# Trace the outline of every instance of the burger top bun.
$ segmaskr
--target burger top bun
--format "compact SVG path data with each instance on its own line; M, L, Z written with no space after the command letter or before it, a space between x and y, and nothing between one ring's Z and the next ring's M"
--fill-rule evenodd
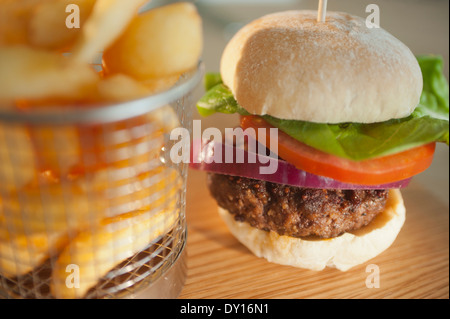
M282 119L298 120L323 123L339 123L348 122L371 123L409 116L419 102L423 84L421 70L415 57L406 45L381 28L368 28L364 19L344 13L336 12L328 12L326 22L317 22L317 11L288 11L268 15L252 22L241 29L228 44L223 54L221 62L221 74L224 82L231 90L239 104L250 113L260 115L269 115Z

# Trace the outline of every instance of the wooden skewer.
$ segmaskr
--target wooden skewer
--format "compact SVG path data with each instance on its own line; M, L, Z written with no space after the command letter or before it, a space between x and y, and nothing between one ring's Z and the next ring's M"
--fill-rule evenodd
M327 0L319 0L318 16L317 21L320 22L325 22L326 20L327 2Z

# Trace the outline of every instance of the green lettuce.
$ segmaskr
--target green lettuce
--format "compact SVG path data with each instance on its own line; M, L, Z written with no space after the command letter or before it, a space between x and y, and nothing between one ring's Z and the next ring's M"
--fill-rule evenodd
M224 84L220 83L221 84L214 85L197 103L197 109L200 115L204 116L208 116L218 112L220 113L231 114L238 113L242 115L248 115L248 113L238 104L230 90Z
M411 115L402 119L395 119L379 123L365 124L357 123L325 124L291 120L284 120L268 116L261 116L269 123L299 141L319 150L341 157L357 161L375 158L393 154L432 142L442 142L449 145L449 90L448 83L442 72L443 68L443 61L441 57L428 55L417 57L423 74L424 86L419 105ZM219 74L211 73L205 77L206 95L196 104L200 115L207 116L218 112L230 114L237 113L244 115L250 114L238 104L230 90L223 84Z

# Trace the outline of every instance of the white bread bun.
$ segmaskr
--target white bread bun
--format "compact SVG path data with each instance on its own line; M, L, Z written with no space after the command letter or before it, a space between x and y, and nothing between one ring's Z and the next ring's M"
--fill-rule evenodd
M368 225L356 231L344 234L336 238L310 240L278 235L274 232L265 231L252 227L248 223L235 221L232 215L225 209L219 207L219 213L226 223L232 234L256 256L266 258L269 262L314 270L321 270L327 267L334 267L342 271L346 270L370 260L384 251L392 244L403 226L405 219L405 209L400 190L391 190L384 212L380 214Z
M317 11L288 11L268 15L252 22L241 29L228 44L224 51L221 62L221 74L225 85L229 87L240 105L250 113L258 115L269 115L282 119L298 120L323 123L340 123L347 122L370 123L409 116L419 102L423 84L422 74L416 58L406 45L381 28L366 28L365 19L344 13L328 12L326 22L317 22Z

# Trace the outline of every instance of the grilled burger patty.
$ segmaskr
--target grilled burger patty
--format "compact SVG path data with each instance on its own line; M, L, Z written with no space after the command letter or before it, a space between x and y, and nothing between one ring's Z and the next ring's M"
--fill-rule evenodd
M321 238L330 238L338 236L342 233L358 229L370 223L384 209L388 194L388 190L331 190L302 188L283 185L240 177L208 173L208 186L212 195L216 200L219 206L229 211L237 221L246 222L252 226L262 230L274 231L281 235L297 237L317 236Z

